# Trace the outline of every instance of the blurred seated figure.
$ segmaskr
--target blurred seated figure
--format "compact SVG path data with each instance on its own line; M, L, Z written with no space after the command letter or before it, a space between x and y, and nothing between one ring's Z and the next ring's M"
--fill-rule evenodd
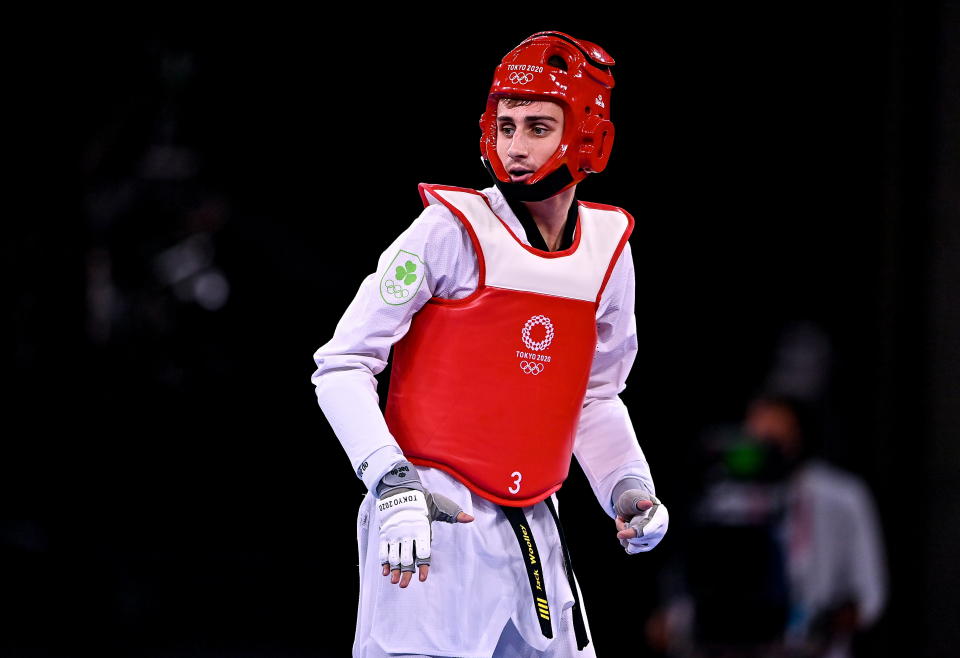
M682 587L648 623L648 637L652 645L672 655L716 658L817 657L840 658L851 656L852 635L876 622L886 600L886 571L883 547L872 496L861 479L812 456L809 415L803 403L785 396L760 396L750 403L742 427L713 434L707 446L707 475L702 497L694 507L687 549L682 559Z

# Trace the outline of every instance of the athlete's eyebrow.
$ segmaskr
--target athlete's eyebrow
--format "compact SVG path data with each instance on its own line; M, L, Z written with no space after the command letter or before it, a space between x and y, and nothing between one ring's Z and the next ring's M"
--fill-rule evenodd
M524 121L527 123L531 123L549 121L557 123L558 119L548 115L533 115L524 117ZM514 118L509 116L502 115L497 117L497 121L510 122L514 122Z

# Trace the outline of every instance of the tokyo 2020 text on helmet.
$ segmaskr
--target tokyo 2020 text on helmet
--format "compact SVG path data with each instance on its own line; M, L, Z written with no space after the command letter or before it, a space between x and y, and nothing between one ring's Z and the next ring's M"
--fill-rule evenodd
M498 186L508 198L519 201L539 201L559 193L586 178L587 174L600 172L606 167L614 137L614 127L610 119L610 92L614 85L611 69L615 62L609 54L596 44L558 32L545 31L537 33L527 38L505 56L495 72L485 111L480 120L482 134L480 143L482 159ZM560 144L554 154L525 182L513 183L497 153L496 141L498 135L497 116L498 102L503 98L555 101L562 106L564 114L564 128Z

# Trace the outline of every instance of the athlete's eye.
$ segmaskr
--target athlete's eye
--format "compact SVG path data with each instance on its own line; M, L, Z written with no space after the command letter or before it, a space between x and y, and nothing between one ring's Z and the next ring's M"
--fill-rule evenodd
M549 128L541 125L533 126L533 132L538 136L544 136L549 132Z
M502 133L506 136L511 136L515 129L513 125L507 124L502 124L500 128L501 133Z

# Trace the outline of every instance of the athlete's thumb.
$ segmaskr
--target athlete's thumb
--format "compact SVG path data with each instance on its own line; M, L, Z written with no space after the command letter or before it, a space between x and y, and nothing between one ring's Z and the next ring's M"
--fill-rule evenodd
M649 500L639 500L636 502L636 506L639 511L644 512L650 509L655 504Z
M462 511L462 508L453 500L443 495L426 492L427 504L429 515L431 521L442 521L450 523L454 523L459 522L464 523L473 521L474 517Z

